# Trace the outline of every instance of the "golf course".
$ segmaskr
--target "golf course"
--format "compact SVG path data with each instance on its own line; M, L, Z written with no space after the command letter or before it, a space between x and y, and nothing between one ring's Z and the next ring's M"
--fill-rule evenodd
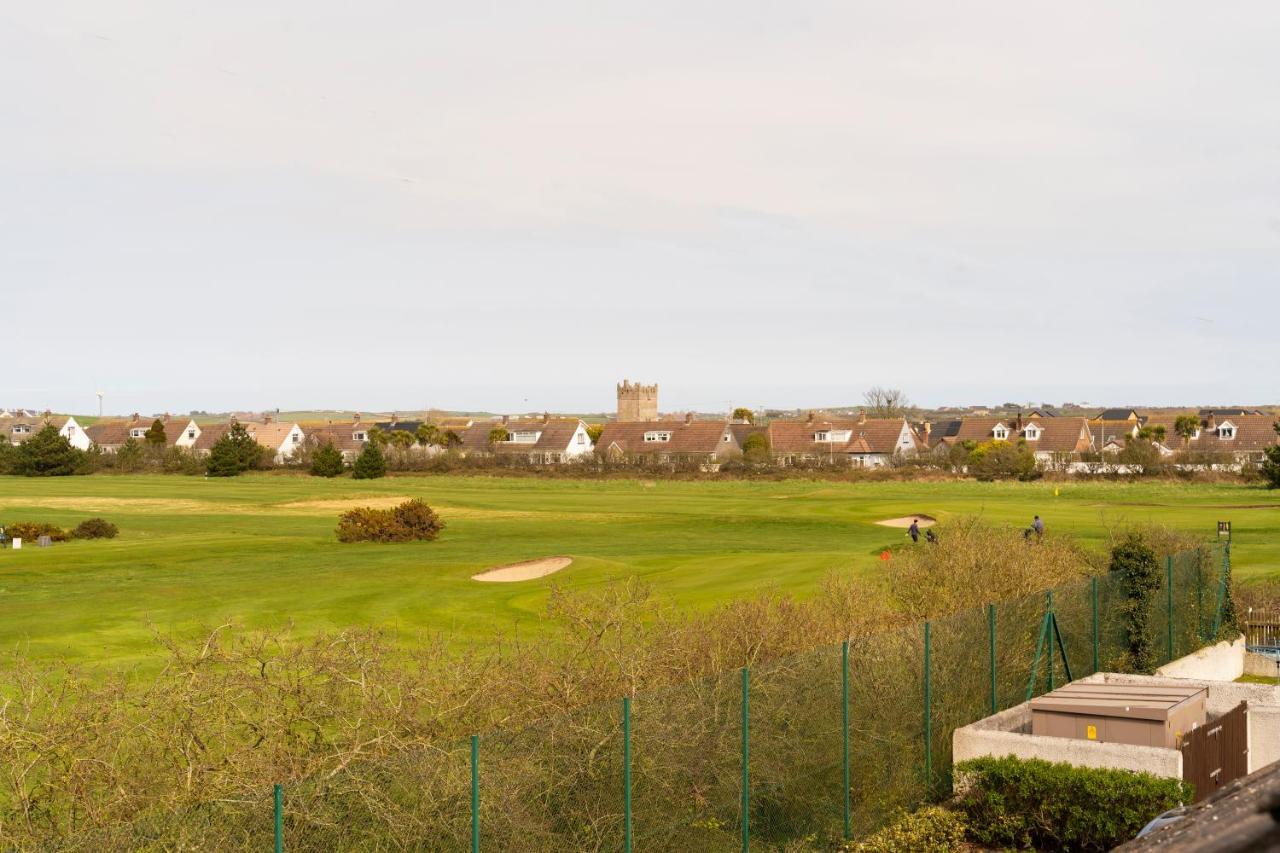
M119 525L119 537L0 551L0 644L34 657L108 666L143 665L156 651L154 632L188 635L229 622L252 629L291 625L299 632L363 625L482 641L498 632L536 631L552 584L584 589L636 575L677 606L702 607L772 589L805 597L832 571L867 573L893 571L879 555L888 546L908 546L905 530L876 523L922 514L939 520L977 513L990 523L1025 527L1039 513L1050 536L1070 536L1090 547L1103 548L1111 530L1150 522L1202 533L1209 540L1219 519L1233 522L1233 563L1239 583L1280 577L1280 493L1238 484L1152 483L1052 483L748 481L584 480L460 476L394 477L374 481L328 480L292 474L257 474L223 479L152 475L39 478L0 477L0 523L49 522L66 528L96 516ZM429 503L447 524L438 541L401 544L341 544L333 534L339 513L356 506L388 506L413 496ZM521 564L476 581L473 576L512 564Z

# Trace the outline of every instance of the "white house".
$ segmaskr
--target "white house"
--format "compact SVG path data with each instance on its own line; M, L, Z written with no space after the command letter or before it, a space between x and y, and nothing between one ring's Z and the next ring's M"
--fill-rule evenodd
M92 443L84 428L80 426L74 417L68 417L59 428L59 434L65 437L73 447L82 450L88 450Z

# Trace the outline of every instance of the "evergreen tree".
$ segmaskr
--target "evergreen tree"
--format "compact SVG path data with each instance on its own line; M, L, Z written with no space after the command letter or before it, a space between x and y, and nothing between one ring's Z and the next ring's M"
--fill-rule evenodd
M210 453L206 467L206 473L210 476L235 476L258 466L262 456L262 448L242 424L236 422L223 436L216 441Z
M1274 444L1264 450L1265 458L1261 467L1261 472L1270 488L1280 488L1280 444ZM1274 429L1280 436L1280 420L1273 424Z
M383 477L386 472L386 463L384 455L376 442L369 440L355 462L353 468L353 479L374 479Z
M310 469L310 475L329 478L339 476L344 471L344 462L342 453L330 442L326 442L314 452Z
M158 418L153 421L151 426L145 431L144 438L147 444L154 447L161 447L166 444L167 438L163 422Z
M1121 542L1112 548L1109 571L1118 580L1123 599L1119 604L1119 612L1123 614L1127 646L1127 671L1148 674L1154 671L1157 661L1154 639L1154 626L1151 619L1152 601L1162 584L1159 559L1139 534L1130 534Z
M12 465L14 473L26 476L66 476L85 472L85 454L71 445L68 439L51 424L47 424L18 448Z
M142 469L144 465L144 453L142 445L133 437L129 437L116 453L116 468L123 473L135 472Z

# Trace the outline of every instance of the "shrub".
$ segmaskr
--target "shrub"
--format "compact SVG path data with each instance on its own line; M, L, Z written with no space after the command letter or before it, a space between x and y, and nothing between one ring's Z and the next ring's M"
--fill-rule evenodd
M309 471L312 476L331 478L342 474L345 466L342 453L330 442L325 442L313 454Z
M418 499L412 499L390 509L380 509L369 507L356 508L341 514L336 534L340 542L401 542L434 540L445 525L428 505Z
M1261 474L1269 488L1280 488L1280 444L1275 444L1265 449L1263 462L1260 469ZM1280 436L1280 419L1272 427Z
M97 539L104 538L108 539L115 538L118 534L118 526L101 518L92 518L83 521L70 532L70 538L77 539Z
M1191 800L1191 786L1181 780L1121 770L1085 768L1035 759L1022 760L1011 757L979 758L959 764L955 767L962 791L956 804L965 817L970 840L983 846L1073 851L1106 851L1133 838L1144 825L1159 814Z
M969 472L979 481L990 481L1000 479L1011 479L1028 480L1036 478L1038 474L1035 457L1024 441L1013 442L992 440L977 445L970 454L968 464Z
M939 806L928 806L909 814L904 814L865 840L847 847L851 853L950 853L960 847L965 838L965 824L960 814L951 809Z
M48 535L53 542L63 542L69 538L68 532L52 524L37 522L17 522L3 526L6 534L9 538L21 538L24 542L35 543L41 535Z
M1130 672L1149 673L1154 670L1157 663L1151 621L1152 598L1161 586L1160 564L1155 554L1140 534L1134 533L1129 535L1112 549L1110 571L1120 579L1120 587L1125 599L1121 606L1126 629L1127 667Z
M385 476L387 467L385 457L380 448L378 442L370 440L365 446L353 465L353 479L376 479Z

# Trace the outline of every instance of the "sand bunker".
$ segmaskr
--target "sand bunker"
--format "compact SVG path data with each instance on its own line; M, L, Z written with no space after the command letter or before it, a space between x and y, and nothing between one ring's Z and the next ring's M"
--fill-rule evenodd
M473 580L484 582L513 582L529 580L544 577L568 567L572 562L571 557L557 556L514 563L496 567L479 574L472 576Z
M380 509L392 508L411 499L407 496L391 496L379 495L358 498L307 500L294 501L275 505L280 509L310 509L328 512L338 512L361 507L368 507Z
M904 529L909 528L913 520L917 521L920 528L924 528L932 526L936 523L936 519L930 516L922 514L912 515L875 521L875 524L883 526Z

